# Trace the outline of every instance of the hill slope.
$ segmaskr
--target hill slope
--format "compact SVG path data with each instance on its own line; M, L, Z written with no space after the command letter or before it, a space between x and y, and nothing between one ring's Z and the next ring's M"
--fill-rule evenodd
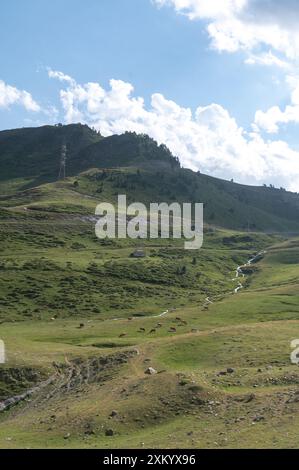
M46 126L34 128L29 128L9 130L0 132L0 181L3 182L19 178L27 178L34 181L29 183L31 187L41 181L49 181L57 178L59 171L59 165L62 145L66 144L68 148L68 152L71 157L71 162L76 161L81 150L100 140L101 136L86 126L80 125L71 125L67 126Z
M113 167L134 165L145 165L153 160L158 167L178 167L179 163L165 146L159 146L147 136L126 133L120 136L113 136L104 138L98 133L85 125L77 124L64 126L45 126L37 128L29 128L4 131L0 132L0 183L5 183L12 180L20 179L17 185L18 190L35 186L43 182L55 181L59 174L62 145L67 145L67 175L73 175L93 167ZM7 183L4 189L8 189Z
M125 192L130 200L148 203L158 201L201 202L205 204L205 220L208 224L227 228L254 231L299 232L299 195L279 189L248 186L222 180L181 168L179 162L164 145L158 146L156 142L147 136L130 133L104 138L95 131L86 126L77 124L66 126L46 126L39 128L13 130L0 132L0 184L1 204L2 208L34 204L44 208L49 202L52 208L56 205L56 212L68 206L71 212L71 200L76 201L76 210L82 206L83 211L93 213L96 202L100 200L115 200L116 194ZM64 182L55 183L59 173L62 144L67 144L67 174L70 178ZM93 204L88 204L82 195L94 198ZM44 186L40 185L50 182L55 184ZM32 191L25 190L38 187Z

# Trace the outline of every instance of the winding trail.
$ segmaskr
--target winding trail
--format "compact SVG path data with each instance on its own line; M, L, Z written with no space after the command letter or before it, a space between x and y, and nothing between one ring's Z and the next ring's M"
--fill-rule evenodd
M160 318L166 316L169 312L169 310L167 310L159 314L155 315L143 315L139 317L139 316L132 317L136 319L155 318ZM126 320L126 318L122 317L120 318L105 319L107 320L105 321L117 321Z

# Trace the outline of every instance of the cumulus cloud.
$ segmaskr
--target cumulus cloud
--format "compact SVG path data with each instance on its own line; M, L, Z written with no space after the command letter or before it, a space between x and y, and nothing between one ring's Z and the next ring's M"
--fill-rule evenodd
M17 104L23 106L27 111L36 112L40 112L41 110L39 105L32 97L30 93L24 90L20 90L15 87L8 85L4 81L0 80L0 108L8 108L12 105Z
M291 92L290 103L283 110L278 106L274 106L269 109L265 112L258 110L255 116L255 125L257 129L263 130L269 133L277 133L281 124L287 124L292 123L299 124L299 77L294 77L288 76L287 81L291 88Z
M187 16L191 20L200 20L205 21L207 30L211 40L211 45L215 50L230 52L245 51L246 55L245 61L246 65L254 65L276 67L289 74L294 73L299 57L299 32L298 28L299 14L299 0L208 0L152 0L159 7L168 6L173 7L177 12ZM281 124L299 123L299 80L295 87L289 105L282 109L278 106L273 106L267 111L257 110L253 130L257 132L262 130L268 133L278 133Z
M271 183L285 186L293 190L299 190L299 153L289 147L286 142L278 140L264 140L258 132L247 132L241 128L227 110L218 104L211 104L204 107L200 105L194 113L189 108L185 108L158 93L152 94L150 106L146 107L143 98L134 96L134 89L131 84L118 80L111 80L109 89L105 89L98 83L78 84L74 79L64 81L65 87L59 91L66 123L83 122L98 129L105 136L131 131L148 134L159 142L166 144L175 155L179 156L183 166L224 178L234 178L240 182L254 184ZM59 80L59 75L51 76ZM290 166L292 170L291 175L289 170Z
M207 30L211 40L212 47L220 51L235 52L241 50L250 52L261 47L267 47L282 53L290 60L299 59L299 32L298 28L299 12L299 2L295 0L284 0L279 2L275 0L162 0L153 0L160 7L167 5L174 7L177 12L185 15L191 20L201 19L207 22ZM272 61L272 65L280 65L276 61Z

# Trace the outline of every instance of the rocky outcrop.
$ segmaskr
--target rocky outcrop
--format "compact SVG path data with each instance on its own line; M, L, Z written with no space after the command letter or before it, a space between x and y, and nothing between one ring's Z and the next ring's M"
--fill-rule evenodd
M0 412L7 410L32 396L45 391L44 398L48 400L52 397L58 394L63 394L71 391L85 384L91 383L102 382L110 379L116 373L118 368L129 361L129 359L137 355L139 351L135 350L126 351L107 356L84 359L75 359L63 364L53 363L55 373L45 381L40 383L34 387L22 393L6 399L0 403Z

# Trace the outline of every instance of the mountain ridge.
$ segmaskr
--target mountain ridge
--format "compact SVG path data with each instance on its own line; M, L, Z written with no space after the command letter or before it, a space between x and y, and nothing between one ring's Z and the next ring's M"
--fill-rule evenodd
M128 132L124 134L106 137L85 125L79 124L73 124L65 126L61 125L0 131L0 191L2 208L34 204L34 208L39 207L41 201L46 205L57 198L58 193L61 200L67 199L69 209L74 211L81 205L85 212L89 210L81 196L90 196L98 200L114 201L116 194L126 192L132 200L143 202L163 201L168 202L203 202L205 207L205 220L207 224L228 228L250 231L299 233L299 198L298 194L271 187L250 186L220 179L181 167L178 158L173 156L165 145L159 145L152 139L146 135ZM58 180L61 155L63 145L67 145L66 180ZM70 191L77 194L78 204L72 208ZM62 210L62 205L55 201L50 204L57 211ZM31 190L40 186L42 196Z

